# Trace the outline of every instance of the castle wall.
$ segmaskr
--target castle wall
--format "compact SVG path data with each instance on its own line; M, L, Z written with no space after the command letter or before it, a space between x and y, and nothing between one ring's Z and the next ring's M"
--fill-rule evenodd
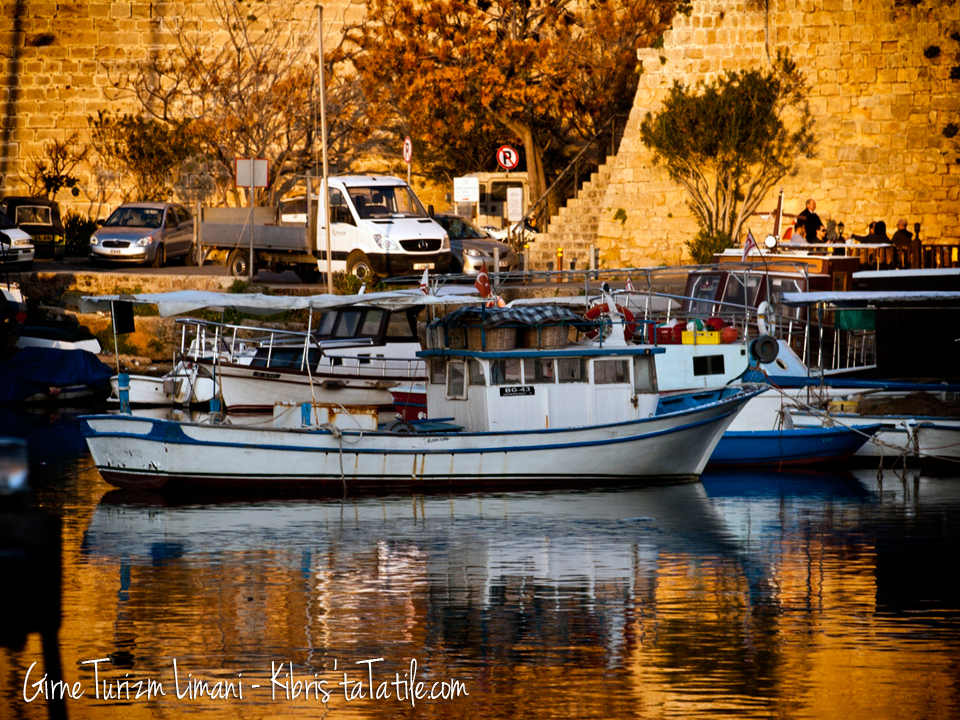
M960 242L960 170L956 142L942 135L948 123L960 123L960 80L950 80L951 67L960 65L960 5L950 0L923 0L919 5L891 0L768 0L769 10L758 0L694 0L690 16L677 16L660 49L640 50L643 72L625 138L618 153L604 200L598 240L602 261L609 267L674 264L685 257L684 243L695 235L698 227L686 206L687 196L653 163L651 154L639 141L639 125L647 111L657 112L675 79L686 85L711 80L726 71L769 67L778 50L788 50L807 79L818 147L815 159L800 159L798 174L784 178L758 209L773 211L780 188L784 190L785 212L799 213L808 197L816 198L821 219L845 223L845 235L864 234L872 220L884 220L892 231L899 216L922 224L921 237L928 242ZM759 238L771 231L766 221L747 224ZM938 57L926 58L923 51L934 46L942 49ZM626 212L626 220L613 218L619 208Z

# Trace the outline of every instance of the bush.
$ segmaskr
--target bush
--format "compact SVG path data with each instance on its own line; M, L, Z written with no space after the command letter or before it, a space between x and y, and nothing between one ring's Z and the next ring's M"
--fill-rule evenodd
M71 210L67 212L63 222L65 233L65 247L67 255L80 256L85 256L88 251L89 239L98 226L97 222L91 218Z
M333 286L335 294L348 295L353 295L358 294L361 288L365 285L365 281L347 272L340 271L333 273ZM381 290L379 279L376 279L372 286L368 286L364 292L373 292Z
M722 253L726 249L733 247L734 243L730 235L721 231L714 233L709 233L705 229L701 229L693 240L687 242L686 246L694 263L701 264L708 264L713 262L713 255Z

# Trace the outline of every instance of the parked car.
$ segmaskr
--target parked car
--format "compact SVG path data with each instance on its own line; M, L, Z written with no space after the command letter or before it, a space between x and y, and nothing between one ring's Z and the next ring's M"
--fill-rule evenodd
M28 197L12 196L0 199L0 210L21 230L30 236L37 253L60 259L65 255L65 232L57 202L40 197Z
M187 208L180 204L164 202L139 202L121 205L91 236L89 246L89 257L92 262L121 262L150 264L154 267L162 267L168 259L182 256L187 264L192 264L194 259L194 218Z
M17 228L13 222L4 213L0 212L0 270L31 270L35 254L35 247L30 236L25 232Z
M458 273L477 274L485 263L489 272L494 270L494 251L499 247L500 263L500 271L510 271L518 269L518 255L510 246L494 239L467 219L454 214L438 213L433 217L447 232L450 238L451 260L451 272Z

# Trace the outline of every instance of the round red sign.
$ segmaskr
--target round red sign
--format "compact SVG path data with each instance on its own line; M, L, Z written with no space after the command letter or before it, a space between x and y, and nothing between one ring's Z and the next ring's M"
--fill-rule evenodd
M409 164L412 162L412 157L413 153L412 142L410 138L406 137L403 144L403 158L406 163Z
M506 170L512 170L516 168L519 162L519 154L512 146L501 146L497 152L497 158L498 164Z

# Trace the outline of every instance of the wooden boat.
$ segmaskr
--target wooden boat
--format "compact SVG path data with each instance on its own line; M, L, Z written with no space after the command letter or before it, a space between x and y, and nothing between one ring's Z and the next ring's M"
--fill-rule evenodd
M960 424L954 425L947 425L935 422L921 422L914 427L914 436L916 444L916 450L920 457L922 471L933 473L960 476Z
M276 406L272 422L258 425L178 422L118 415L83 417L85 440L104 479L118 487L245 488L312 487L397 487L494 485L512 487L561 480L573 482L680 480L699 476L721 435L746 402L765 388L748 385L661 397L657 389L654 357L661 349L618 342L537 349L519 348L495 340L516 333L516 328L492 326L480 330L481 347L444 342L417 353L428 365L427 404L431 421L377 425L376 408L309 403ZM477 329L467 316L452 320L448 330ZM464 336L444 331L443 338Z

